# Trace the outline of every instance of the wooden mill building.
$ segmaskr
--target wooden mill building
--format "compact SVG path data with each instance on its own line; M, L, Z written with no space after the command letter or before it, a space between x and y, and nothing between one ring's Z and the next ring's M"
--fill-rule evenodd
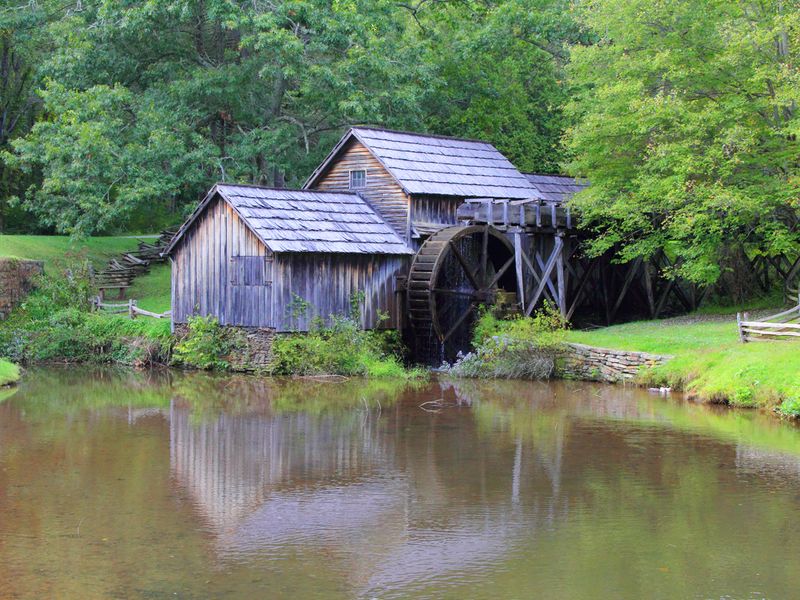
M634 291L644 296L648 286L627 273L616 273L610 262L585 259L580 251L580 233L565 201L587 184L567 177L522 173L490 143L357 126L349 130L299 190L280 190L240 185L216 184L171 242L173 321L184 324L192 314L216 316L223 325L267 328L279 331L307 330L315 319L350 313L352 298L363 295L361 318L364 327L384 326L408 331L415 339L432 341L448 356L465 347L478 306L506 301L527 315L548 299L569 319L584 307L602 305L607 315ZM654 298L661 292L651 285L649 292Z
M193 314L216 316L222 325L270 328L280 331L307 330L313 318L349 313L352 294L363 291L365 299L362 318L365 326L372 327L378 322L378 310L389 314L388 326L395 327L395 278L406 270L412 251L399 236L362 197L355 193L268 189L252 186L216 184L173 240L168 250L172 257L172 309L174 322L183 323Z

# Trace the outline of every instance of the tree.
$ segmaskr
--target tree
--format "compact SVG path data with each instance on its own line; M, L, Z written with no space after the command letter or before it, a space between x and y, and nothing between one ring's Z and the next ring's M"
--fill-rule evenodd
M38 68L49 45L45 31L54 7L46 0L40 3L18 6L6 0L0 0L0 153L9 150L13 139L23 136L31 129L41 104L34 91L39 83ZM0 155L0 231L6 231L8 219L15 211L8 206L8 200L35 180L4 163Z
M789 0L757 2L721 0L587 0L581 5L580 21L601 39L597 45L573 48L569 72L576 92L567 112L575 123L566 136L572 173L590 178L592 186L575 200L584 220L598 233L591 250L597 254L615 247L622 261L651 256L662 248L679 261L673 273L701 283L713 283L727 267L726 258L740 253L776 255L798 248L798 121L800 4Z
M0 158L14 173L14 186L0 192L0 201L12 196L47 229L79 235L120 230L146 230L173 223L190 210L216 180L279 186L299 186L349 125L365 124L487 139L526 170L555 171L563 158L566 44L584 39L564 0L217 0L101 0L47 4L17 0L10 6L17 22L36 22L39 33L25 48L30 79L16 104L32 101L36 108L26 113L27 124L0 151Z
M254 1L200 0L134 1L105 0L65 15L50 26L56 49L40 69L47 82L40 92L44 105L42 117L25 138L16 140L4 159L17 169L42 172L42 183L32 186L21 202L60 232L82 235L128 225L138 213L157 214L168 206L191 206L215 180L242 181L278 186L299 184L348 123L370 121L402 126L419 123L414 49L399 44L402 28L395 4L378 0L356 0L332 3L322 0Z
M426 49L425 60L433 74L433 86L426 96L425 111L427 128L437 133L489 140L523 171L558 172L564 157L561 140L566 122L562 110L568 96L565 80L565 67L568 56L568 43L581 43L586 37L575 22L567 0L501 0L497 1L428 3L424 1L408 6L418 26L413 32L415 41Z

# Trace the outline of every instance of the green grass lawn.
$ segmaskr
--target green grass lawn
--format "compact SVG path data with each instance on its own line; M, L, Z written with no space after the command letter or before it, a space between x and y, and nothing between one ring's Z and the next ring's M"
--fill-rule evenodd
M86 253L87 257L97 266L101 266L111 257L116 254L137 249L137 237L96 237L76 242L65 236L21 235L0 235L0 257L41 260L45 261L45 269L52 268L60 261L64 260L70 254Z
M146 274L136 278L131 286L127 291L126 297L135 299L139 307L149 311L163 313L170 309L171 300L170 296L171 282L171 272L169 264L152 265L151 270Z
M569 341L603 347L671 355L675 357L665 364L643 375L644 384L666 384L686 391L702 400L712 402L725 402L738 406L757 406L772 407L784 404L784 412L795 412L789 409L793 402L800 402L800 341L780 341L739 343L735 315L685 317L655 321L635 322L589 331L570 331L567 337Z
M15 383L19 380L21 373L20 368L15 364L4 359L0 359L0 386L6 386Z
M102 268L111 257L129 251L136 250L138 241L149 236L95 237L76 242L65 236L21 235L0 235L0 257L41 260L45 261L45 271L52 271L71 254L87 256L97 268ZM124 297L136 299L138 307L155 312L164 312L170 309L170 270L168 264L153 265L149 273L135 279L132 286L128 290Z

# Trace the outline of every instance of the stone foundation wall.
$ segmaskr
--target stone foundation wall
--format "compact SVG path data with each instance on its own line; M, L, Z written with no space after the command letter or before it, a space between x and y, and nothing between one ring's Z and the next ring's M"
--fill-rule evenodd
M247 327L223 326L224 329L242 333L245 344L244 350L229 356L225 357L232 370L242 372L268 370L272 365L273 358L272 347L276 334L274 329ZM174 323L174 336L179 339L188 333L188 325L180 323Z
M25 297L32 290L34 278L44 272L44 263L40 261L12 259L0 259L0 319L6 319L9 314Z
M557 363L557 375L566 378L615 383L633 380L642 368L649 368L662 364L672 357L638 352L608 349L570 343L558 358Z

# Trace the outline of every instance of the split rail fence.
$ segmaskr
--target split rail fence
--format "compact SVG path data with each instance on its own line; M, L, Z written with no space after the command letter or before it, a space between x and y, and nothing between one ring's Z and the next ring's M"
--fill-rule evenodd
M112 303L104 302L102 296L98 296L93 299L93 306L94 310L100 310L112 314L127 314L131 319L135 319L139 315L148 316L154 318L168 318L172 315L170 310L163 313L157 313L139 308L136 304L136 300L131 299L124 303Z
M785 340L800 339L800 298L798 298L798 305L788 310L759 320L750 321L748 313L737 313L737 322L740 340L743 344L752 341Z

